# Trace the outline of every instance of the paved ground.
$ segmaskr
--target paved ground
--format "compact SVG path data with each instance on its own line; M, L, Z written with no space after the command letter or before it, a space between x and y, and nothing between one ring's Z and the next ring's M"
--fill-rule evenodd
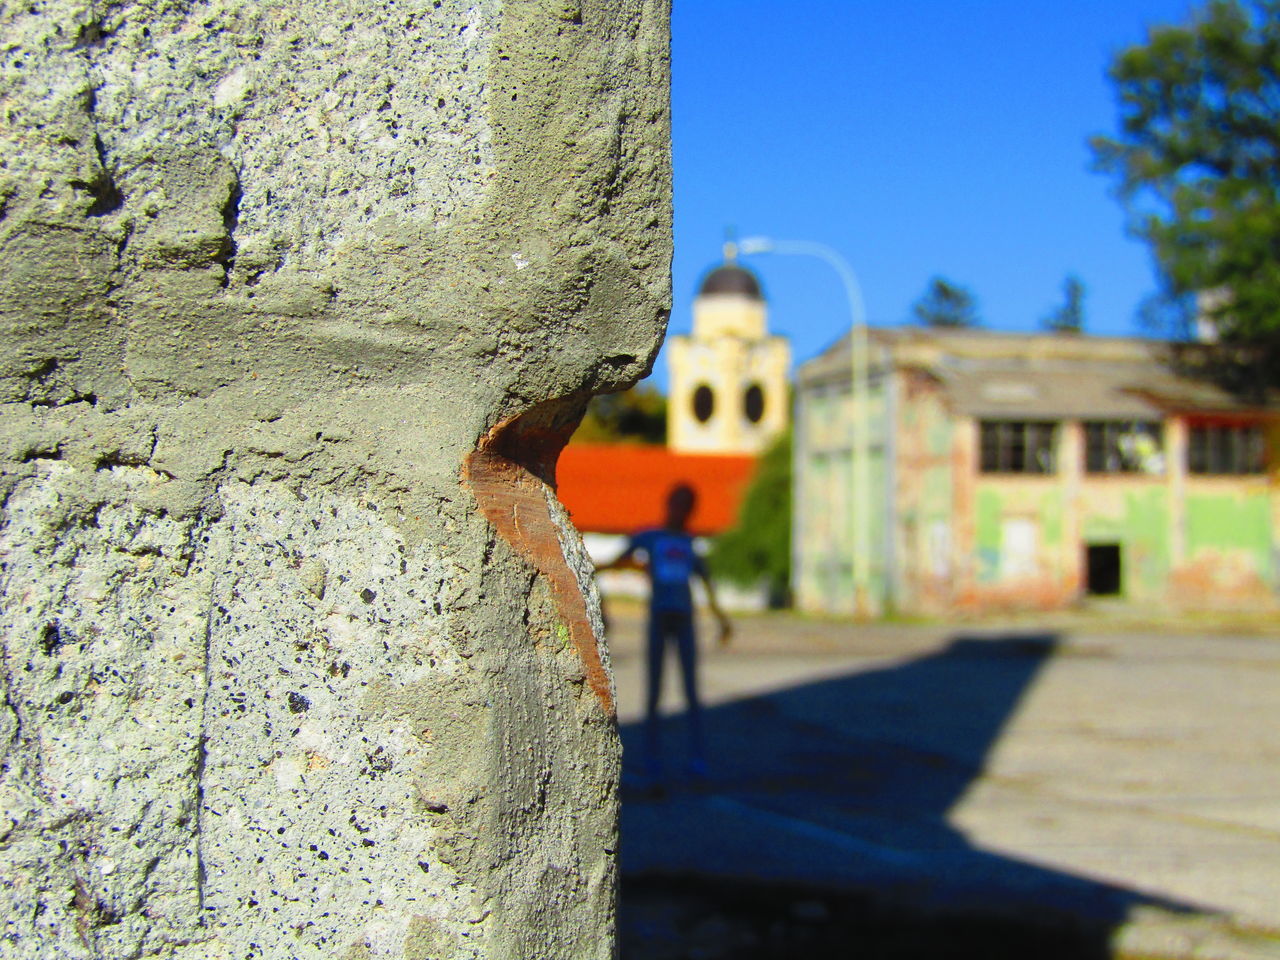
M664 720L667 772L659 792L645 783L639 761L643 686L639 608L614 604L610 633L626 752L622 862L629 884L682 875L710 882L744 881L869 897L892 910L908 909L932 916L997 916L1094 930L1097 956L1280 957L1280 626L1254 619L1148 624L1092 615L991 626L859 626L773 615L742 618L730 648L704 650L702 673L711 773L704 781L684 774L685 725L678 715ZM672 662L665 704L679 706Z

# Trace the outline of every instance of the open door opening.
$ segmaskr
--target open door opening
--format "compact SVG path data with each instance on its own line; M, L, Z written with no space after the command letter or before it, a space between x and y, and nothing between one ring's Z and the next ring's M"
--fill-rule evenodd
M1085 580L1086 594L1092 596L1115 596L1121 594L1122 574L1121 545L1114 544L1086 544L1086 575Z

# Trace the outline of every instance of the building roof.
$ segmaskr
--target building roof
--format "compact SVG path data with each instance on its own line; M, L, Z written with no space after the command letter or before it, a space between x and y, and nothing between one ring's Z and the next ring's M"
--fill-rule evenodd
M955 412L975 417L1033 419L1158 419L1168 413L1226 414L1280 410L1280 394L1261 400L1241 399L1202 376L1193 376L1168 342L1136 338L1079 336L905 327L868 330L872 374L888 365L920 369L937 378ZM848 335L802 366L798 378L802 387L847 381L850 375L850 350Z
M987 368L933 371L942 382L953 409L969 416L994 419L1014 417L1018 418L1073 419L1102 418L1134 419L1159 418L1160 409L1140 394L1132 392L1134 371L1125 369L1091 369L1087 371L997 369Z
M562 451L557 466L557 492L577 527L584 532L629 533L663 524L667 497L671 487L683 482L693 487L698 498L690 522L690 532L699 535L714 535L728 529L736 522L738 510L758 458L741 455L675 454L664 447L629 444L570 444Z
M728 262L710 271L704 278L699 287L698 296L704 296L714 294L735 294L759 301L764 299L759 281L755 274L734 262Z

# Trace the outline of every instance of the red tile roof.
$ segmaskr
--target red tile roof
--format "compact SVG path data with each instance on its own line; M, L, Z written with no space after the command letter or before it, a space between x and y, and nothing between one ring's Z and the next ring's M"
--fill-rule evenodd
M671 488L681 482L693 487L698 497L689 527L697 535L714 535L732 526L758 458L751 455L678 454L660 446L572 443L562 451L557 466L557 492L578 528L584 532L630 533L664 523L666 498Z

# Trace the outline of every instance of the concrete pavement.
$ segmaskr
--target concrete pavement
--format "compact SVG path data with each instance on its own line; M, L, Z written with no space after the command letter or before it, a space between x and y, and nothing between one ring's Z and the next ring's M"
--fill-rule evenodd
M667 773L659 796L641 781L639 725L643 692L639 608L613 605L610 637L626 751L622 861L625 875L718 877L867 893L890 905L937 913L1002 914L1087 926L1116 955L1172 957L1280 957L1280 635L1253 621L1246 632L1143 625L1119 632L1087 617L1045 628L1024 621L1013 628L855 625L775 615L739 619L736 641L728 650L704 649L702 672L711 772L704 781L683 775L687 729L678 715L663 721ZM674 660L668 666L666 706L679 710Z

